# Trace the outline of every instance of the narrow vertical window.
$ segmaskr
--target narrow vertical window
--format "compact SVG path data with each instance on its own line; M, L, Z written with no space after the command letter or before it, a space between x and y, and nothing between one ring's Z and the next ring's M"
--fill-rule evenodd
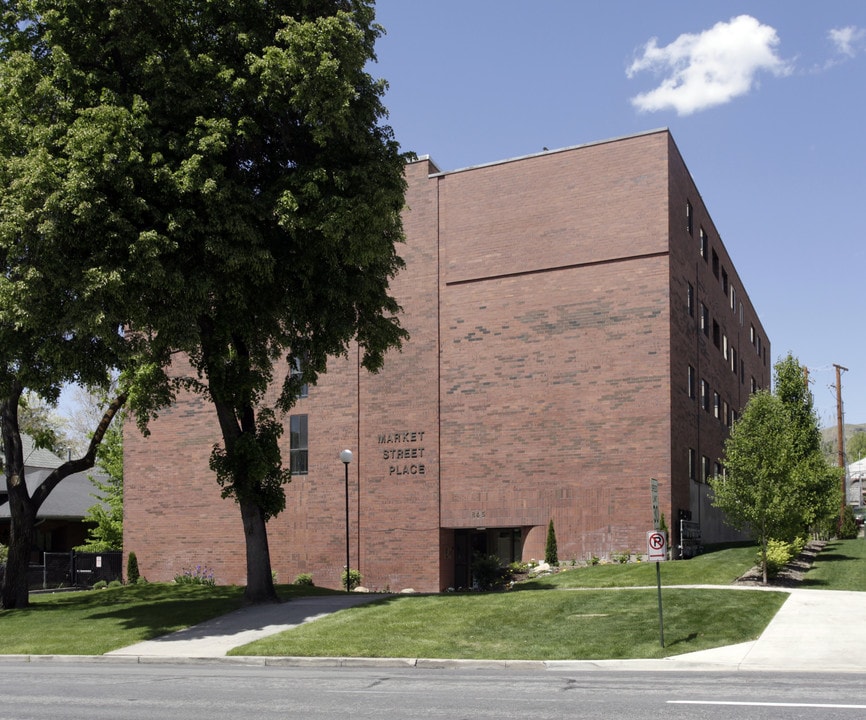
M686 203L686 226L687 232L691 235L693 235L693 209L691 204L688 200Z
M694 288L692 284L688 282L687 295L687 307L689 316L694 317Z
M720 396L718 392L713 392L713 411L715 419L721 419L721 400Z
M696 480L696 451L692 448L688 448L688 464L689 480Z
M308 474L308 417L306 414L290 416L290 470L293 475Z
M695 370L690 364L688 367L688 397L694 399L696 395L696 383Z
M711 460L706 456L702 456L702 475L701 479L705 484L710 476Z
M707 307L701 302L701 323L700 328L705 336L709 337L709 311Z
M710 391L709 386L706 380L702 379L701 382L701 406L705 411L709 411L709 393Z
M714 249L712 252L712 271L715 278L719 280L719 257Z
M291 370L291 377L294 379L302 379L303 373L300 358L294 358L293 364ZM298 398L307 398L309 394L309 387L307 383L305 383L299 388Z
M708 236L705 230L701 226L700 231L700 253L705 262L708 262L709 254L709 245Z

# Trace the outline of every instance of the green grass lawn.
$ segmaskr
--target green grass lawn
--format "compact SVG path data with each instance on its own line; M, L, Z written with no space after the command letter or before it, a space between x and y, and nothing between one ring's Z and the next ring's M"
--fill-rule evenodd
M674 585L728 585L754 564L754 547L736 547L714 551L690 560L661 563L666 648L659 645L655 564L645 563L585 567L530 581L509 592L389 597L383 601L344 611L236 650L231 654L538 659L652 658L743 642L757 637L786 598L786 593L715 589L678 589ZM28 610L0 611L0 654L99 654L178 630L241 607L242 587L159 584L154 583L102 590L33 595ZM866 540L829 542L804 579L802 587L866 591ZM323 588L279 586L280 597L334 592Z
M866 591L866 540L859 538L854 540L830 541L819 554L801 584L802 588L859 591Z
M755 564L755 546L740 546L722 549L704 554L687 561L676 561L660 563L662 585L692 585L696 584L729 585ZM656 586L656 563L609 564L581 567L524 583L519 587L529 589L581 587L586 588L602 588Z
M0 611L0 654L76 654L95 655L173 632L237 609L242 605L243 587L153 583L96 590L31 595L30 607L20 610ZM294 594L327 593L331 591L293 586L279 586L281 598Z
M660 647L657 594L655 589L621 589L617 590L547 590L482 594L451 594L431 596L399 596L338 613L232 651L231 655L260 655L498 659L587 659L654 658L747 641L757 637L787 597L784 593L719 590L662 589L666 648Z

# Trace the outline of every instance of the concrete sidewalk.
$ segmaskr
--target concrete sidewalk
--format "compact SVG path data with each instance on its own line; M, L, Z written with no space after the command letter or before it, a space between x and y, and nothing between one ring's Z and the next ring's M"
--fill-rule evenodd
M354 665L482 668L537 667L541 669L571 671L626 669L635 670L697 671L702 670L752 671L866 672L866 593L794 589L759 639L741 644L652 660L542 661L480 661L403 658L228 658L224 661L252 664ZM386 596L371 593L295 599L284 604L246 608L173 634L110 652L106 656L146 662L180 662L224 658L229 650L257 639L289 629L342 609L373 601Z
M379 594L358 593L342 595L301 597L284 603L247 607L171 634L106 653L107 656L122 656L176 658L206 658L223 657L231 649L292 628L340 610L371 602L387 596Z

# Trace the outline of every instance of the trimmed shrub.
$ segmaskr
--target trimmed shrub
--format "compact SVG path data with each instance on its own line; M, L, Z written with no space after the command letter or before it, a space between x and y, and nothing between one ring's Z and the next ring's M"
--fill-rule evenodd
M558 563L558 554L557 543L553 520L551 519L549 523L545 549L545 562L552 566L556 566Z
M126 575L128 584L137 584L140 578L140 577L136 553L131 551L128 556L127 561Z
M359 570L349 570L349 585L348 589L352 590L361 585L362 576ZM341 575L341 587L345 589L347 584L347 573L345 569Z
M775 577L793 557L790 543L784 541L770 539L767 545L767 573L768 577ZM761 555L759 551L757 558L757 564L761 566Z
M842 520L837 533L838 539L856 539L859 533L859 529L855 520L853 510L850 505L845 505L842 516Z
M473 559L471 569L474 582L479 590L490 590L503 585L506 581L506 577L510 578L510 572L503 570L499 557L491 554L486 555L476 554Z
M294 581L293 585L308 586L314 586L312 575L308 573L302 573L297 575ZM345 586L345 576L343 579L343 583Z

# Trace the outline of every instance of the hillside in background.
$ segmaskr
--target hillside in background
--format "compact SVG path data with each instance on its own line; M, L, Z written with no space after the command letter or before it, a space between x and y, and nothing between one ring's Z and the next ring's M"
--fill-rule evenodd
M862 457L866 457L866 424L844 424L844 431L847 460L849 464L858 460ZM825 454L835 465L837 461L837 434L837 428L833 426L821 430L823 447Z

